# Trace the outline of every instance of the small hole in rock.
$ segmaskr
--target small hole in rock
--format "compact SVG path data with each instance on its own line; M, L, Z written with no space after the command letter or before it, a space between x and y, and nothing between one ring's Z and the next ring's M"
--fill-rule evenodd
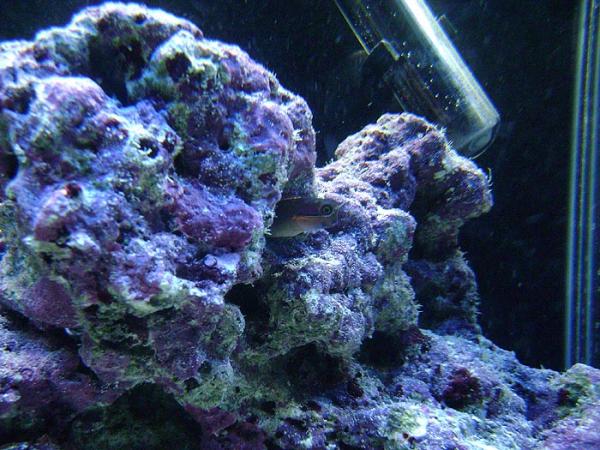
M194 378L189 378L184 381L185 388L188 392L196 388L200 385L196 379Z
M82 191L81 187L76 183L68 183L65 187L65 195L69 198L75 198L79 196L79 195Z
M185 54L181 53L177 53L171 58L166 60L165 64L167 71L172 79L177 82L187 71L191 64L189 60Z
M107 30L110 24L109 20L105 17L103 17L99 19L97 23L97 29L101 32L103 32Z
M146 63L141 43L136 40L120 44L117 48L107 38L103 37L102 26L110 26L107 21L105 25L102 19L98 23L98 27L101 32L100 36L92 38L89 45L89 66L92 70L89 76L95 80L107 94L116 98L124 105L130 104L126 83L131 80L139 78Z
M237 305L244 316L248 320L263 318L266 312L264 303L259 294L259 290L254 286L243 284L238 284L229 291L226 296L226 301L233 304Z
M7 180L11 180L17 176L18 170L18 159L14 154L10 153L4 153L0 155L0 175Z
M359 356L359 360L365 363L381 367L394 366L401 365L410 353L425 353L429 350L430 341L428 337L422 333L417 326L412 325L406 330L392 334L376 331L371 338L367 339L363 342Z
M149 152L148 155L150 158L154 158L158 155L159 151L159 147L157 143L150 139L144 138L143 138L139 140L139 145L142 150L146 152Z
M238 284L231 289L225 296L226 302L238 306L245 319L246 325L245 333L249 342L259 344L264 342L268 333L269 327L269 309L267 304L260 294L260 289L257 284L254 286L242 284Z
M45 60L49 57L49 50L46 48L35 45L33 49L33 53L34 59L38 62Z
M167 132L162 142L162 146L168 151L166 152L172 153L175 149L175 148L177 141L177 137L175 134L171 132Z
M202 363L198 369L198 373L205 375L211 374L212 368L211 364L207 361L206 361Z
M223 133L219 136L218 141L218 146L220 150L224 151L229 149L230 147L230 142L228 136Z
M337 358L322 351L314 344L311 343L295 349L282 358L285 360L284 366L287 373L301 392L315 393L327 389L331 389L348 380L347 369L342 359Z
M21 87L13 90L9 94L8 98L5 102L7 108L20 114L28 114L31 102L35 97L35 93L31 87L27 86L28 87Z
M174 166L176 173L182 176L194 179L199 177L200 173L200 165L197 160L196 160L189 155L185 149L177 155L174 160Z

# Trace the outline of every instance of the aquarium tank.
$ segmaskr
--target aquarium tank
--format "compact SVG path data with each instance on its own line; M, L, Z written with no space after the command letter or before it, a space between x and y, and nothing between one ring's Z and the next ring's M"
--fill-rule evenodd
M140 449L149 450L369 449L480 450L505 449L600 450L600 294L599 214L600 0L162 0L128 3L81 0L0 1L0 450Z

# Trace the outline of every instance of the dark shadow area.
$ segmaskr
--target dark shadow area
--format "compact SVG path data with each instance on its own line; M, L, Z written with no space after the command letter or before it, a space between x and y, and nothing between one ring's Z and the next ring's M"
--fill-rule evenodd
M365 340L361 347L359 355L359 360L364 363L381 368L392 367L397 367L403 364L406 359L411 356L427 352L430 347L430 340L416 326L412 326L405 330L393 335L378 331L374 332L372 337Z
M269 309L261 293L260 285L237 284L225 295L225 301L239 307L244 317L245 323L245 335L249 344L254 345L258 345L265 342L268 334L269 318Z
M334 388L347 381L348 374L348 370L343 361L320 350L316 344L311 343L295 349L291 351L279 360L274 362L274 364L282 364L283 369L293 385L302 396L320 393Z
M85 448L101 450L124 449L140 450L173 448L174 442L177 449L188 450L200 450L202 434L200 427L171 396L163 392L159 387L148 383L137 387L120 398L112 405L104 409L93 409L81 415L72 425L68 440L69 448Z

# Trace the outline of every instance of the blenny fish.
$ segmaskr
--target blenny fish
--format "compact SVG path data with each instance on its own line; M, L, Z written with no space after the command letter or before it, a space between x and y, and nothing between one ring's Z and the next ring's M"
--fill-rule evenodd
M301 234L333 226L337 223L340 204L334 200L315 197L291 197L280 200L275 209L275 218L270 230L271 237L292 237Z

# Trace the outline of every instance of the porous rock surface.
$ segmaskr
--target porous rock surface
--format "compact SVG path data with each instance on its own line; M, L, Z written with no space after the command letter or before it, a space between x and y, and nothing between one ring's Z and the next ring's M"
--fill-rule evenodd
M490 209L492 201L486 177L475 165L452 150L439 130L412 114L386 115L339 145L334 162L316 170L314 133L309 107L239 48L205 38L195 24L136 4L109 3L81 11L68 26L41 31L34 40L0 43L0 225L2 236L0 275L0 439L16 448L166 448L176 441L179 448L532 448L540 442L597 442L592 425L578 426L577 414L597 412L598 393L586 381L599 377L591 367L563 375L526 368L478 334L476 281L457 244L460 225ZM336 226L289 239L268 236L277 201L288 196L325 196L341 204Z

